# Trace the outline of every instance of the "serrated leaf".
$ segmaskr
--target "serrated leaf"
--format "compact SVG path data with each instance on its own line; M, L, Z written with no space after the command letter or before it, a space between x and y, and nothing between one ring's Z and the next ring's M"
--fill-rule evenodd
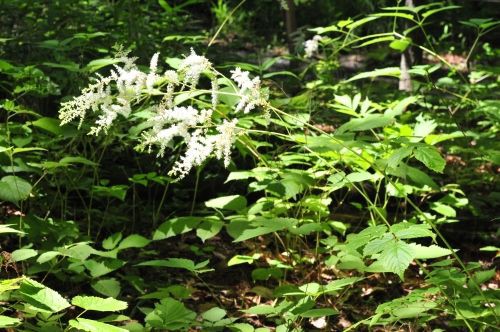
M145 321L154 328L165 330L172 330L187 329L196 318L196 314L192 311L188 309L180 302L171 298L163 298L160 303L155 304L155 309L145 316Z
M407 268L413 259L414 255L413 248L408 244L402 241L398 240L394 240L391 242L387 243L386 247L379 256L378 261L383 265L387 272L392 272L398 275L402 280L404 272Z
M452 253L452 251L446 248L443 248L437 245L423 246L419 244L414 243L410 243L410 245L413 251L415 260L416 259L431 259L445 256L453 254Z
M407 239L424 237L428 237L435 238L435 234L430 230L430 226L426 224L414 224L406 222L396 224L392 225L390 229L394 234L396 238L401 239Z
M435 171L435 172L442 173L446 164L446 163L437 149L431 146L418 146L415 150L415 158L420 161L428 168Z
M205 206L210 208L219 209L225 209L227 210L238 211L246 207L247 203L246 198L240 195L232 195L226 196L216 198L205 202Z
M22 298L28 303L36 308L46 311L54 312L58 312L65 309L69 307L70 305L60 294L38 282L28 278L26 278L21 282L19 290Z
M117 232L119 233L115 233L103 240L102 245L103 248L107 250L111 250L115 248L122 238L123 236L121 232Z
M125 310L128 306L127 302L117 300L111 297L106 298L102 298L93 296L75 296L72 300L72 304L86 310L100 311L105 312L112 311L110 312Z
M69 325L74 328L80 330L87 332L128 332L128 330L108 324L93 320L82 318L78 318L75 320L70 320Z

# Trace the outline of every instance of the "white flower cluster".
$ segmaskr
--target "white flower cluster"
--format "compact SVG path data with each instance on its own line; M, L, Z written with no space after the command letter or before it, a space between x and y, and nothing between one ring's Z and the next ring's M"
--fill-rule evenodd
M248 71L243 71L238 67L231 71L232 76L230 77L237 83L239 90L240 100L236 107L236 112L243 110L245 114L251 111L257 106L261 106L265 104L267 96L264 96L260 87L260 77L255 77L250 79Z
M315 35L313 38L304 42L304 46L305 56L308 58L310 58L318 52L319 44L319 43L322 39L323 38L319 35Z
M135 63L135 59L129 58L124 53L117 58L123 66L115 65L108 77L98 76L97 80L82 91L81 95L63 104L59 115L62 125L80 118L80 126L84 120L88 111L96 112L97 118L89 133L95 135L107 131L118 116L129 117L135 105L145 100L152 100L159 95L164 96L158 104L152 106L155 111L154 116L146 120L144 127L149 129L142 133L139 148L151 151L153 146L158 149L158 156L163 156L167 148L173 147L176 138L182 140L186 145L186 151L174 165L169 173L180 178L186 176L193 167L199 166L212 155L223 161L225 166L229 166L231 150L238 134L237 119L225 119L218 125L213 123L212 116L218 106L219 82L227 82L223 79L217 80L222 75L214 70L209 60L191 50L190 54L181 62L177 70L167 70L162 74L158 73L158 63L159 53L154 54L151 60L148 73L141 72ZM234 111L247 113L259 106L265 106L268 98L261 91L261 83L258 77L251 78L248 72L237 68L231 72L231 77L238 87L237 94L240 99ZM211 81L211 109L199 110L192 106L183 106L176 103L175 94L195 91L202 75L206 75Z
M59 114L61 125L68 123L77 118L80 118L80 127L89 109L96 113L100 113L94 125L91 129L89 134L97 135L102 131L107 132L107 131L119 114L127 118L132 111L131 104L139 98L144 89L151 91L154 85L161 77L156 74L157 64L159 53L157 53L151 58L150 70L148 75L139 70L135 64L135 59L124 56L117 59L125 65L121 66L115 65L113 69L108 77L103 77L99 75L95 83L82 90L82 94L63 104ZM113 91L112 86L117 90Z

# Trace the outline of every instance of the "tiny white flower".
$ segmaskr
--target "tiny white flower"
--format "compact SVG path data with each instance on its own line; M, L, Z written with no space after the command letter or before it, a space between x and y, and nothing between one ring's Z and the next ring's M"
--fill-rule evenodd
M319 46L319 42L324 38L316 34L313 38L304 42L304 46L305 56L308 58L310 58L318 52Z

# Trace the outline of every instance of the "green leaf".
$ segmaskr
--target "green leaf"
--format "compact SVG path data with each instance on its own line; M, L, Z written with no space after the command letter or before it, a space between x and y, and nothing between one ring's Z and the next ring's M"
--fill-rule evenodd
M145 320L151 327L163 330L173 330L186 329L194 322L196 315L194 312L188 309L180 302L171 298L163 298L160 303L155 304L155 309L145 316Z
M240 195L233 195L229 196L225 196L209 200L205 202L205 206L210 208L219 209L223 209L235 211L238 211L246 207L247 203L246 198Z
M58 119L47 117L42 117L32 122L32 125L39 128L51 133L55 135L60 135L64 132L60 125L60 121Z
M181 258L170 258L165 260L152 260L139 263L137 266L146 266L161 267L178 268L187 270L193 272L207 272L207 270L202 268L209 264L209 260L204 261L197 264L193 261L189 259Z
M37 255L38 254L36 250L32 249L19 249L12 252L12 260L15 262L19 262L33 257Z
M98 261L91 259L84 262L84 266L89 270L90 274L94 278L96 278L104 275L114 271L120 268L124 265L123 261L116 259L111 259L98 262Z
M14 225L7 224L9 225L1 224L0 224L0 234L14 233L17 234L25 234L25 233L16 229L9 227Z
M70 326L76 329L88 332L128 332L128 330L121 328L108 324L93 320L82 318L78 318L75 320L70 320L69 323Z
M119 63L121 59L109 58L105 58L101 59L97 59L92 61L88 63L84 70L90 72L94 72L102 68L110 65Z
M437 246L438 245L423 246L419 244L414 243L410 243L410 245L414 254L414 258L417 259L431 259L449 255L453 254L452 253L452 251L448 249Z
M345 132L354 131L363 131L386 126L392 123L394 120L393 118L385 115L379 114L367 114L364 118L360 118L352 119L348 122L339 127L336 132L337 134L341 134Z
M402 241L398 240L394 240L388 243L385 248L379 256L378 260L384 267L388 272L392 272L396 274L402 279L404 272L407 268L413 259L414 255L413 248L408 244Z
M224 318L226 315L227 314L225 310L217 307L215 307L208 310L201 314L201 317L205 320L212 322L216 322Z
M10 175L3 177L0 181L0 200L18 204L18 202L24 200L28 198L31 192L32 188L31 184L19 177Z
M106 298L102 298L93 296L75 296L72 300L72 304L86 310L100 311L105 312L112 311L110 312L124 310L128 307L127 303L123 301L117 300L111 297Z
M43 264L49 261L58 256L64 255L63 254L57 251L49 251L44 253L43 253L36 259L37 263L42 264Z
M196 235L204 242L208 239L213 237L219 233L222 228L224 224L222 221L221 221L216 217L214 218L208 218L203 221L196 229Z
M392 233L393 232L396 238L401 239L407 239L424 237L428 237L435 238L435 234L430 230L430 226L427 224L414 224L407 222L400 222L402 223L395 224L390 227Z
M243 312L248 314L257 315L268 315L277 313L277 309L274 307L270 305L264 304L260 304L245 310L240 310Z
M439 152L435 147L429 146L418 146L415 150L415 158L420 161L428 168L435 171L435 172L442 173L446 164L445 160L442 157Z
M403 52L410 46L411 42L409 39L399 39L392 41L389 45L392 49L396 50L402 53Z
M160 225L153 235L153 240L161 240L165 239L188 232L195 228L200 222L204 218L198 217L180 217L176 218L170 219Z
M358 74L352 77L346 81L344 82L351 82L355 80L363 79L368 78L375 78L381 76L387 76L396 78L400 78L399 77L401 73L400 68L396 67L390 67L388 68L378 69L371 71Z
M138 234L132 234L122 240L118 246L118 249L121 250L129 248L142 248L148 245L151 241L142 236Z
M440 202L433 202L430 207L431 207L431 209L443 215L444 216L452 218L456 217L456 210L450 206L442 203Z
M110 278L108 279L104 279L96 281L91 284L91 287L97 292L103 295L115 298L120 294L121 289L120 282L114 278Z
M21 320L17 318L12 318L7 316L1 315L0 316L0 328L5 328L15 326L22 322L21 321Z
M107 250L111 250L115 248L118 244L122 238L123 236L121 232L117 232L119 233L115 233L103 240L102 245L103 248Z
M340 312L332 308L321 308L319 309L311 309L299 314L299 316L309 318L315 318L327 316L336 315Z
M271 233L292 227L297 221L295 219L285 218L275 218L271 219L263 218L259 218L252 221L234 221L227 225L226 229L230 236L234 238L234 242L239 242L243 241L259 236Z
M261 254L254 254L253 256L237 255L236 255L229 260L227 264L227 266L230 266L242 264L252 264L253 262L261 257Z
M23 300L34 307L43 311L58 312L65 309L69 307L70 305L60 294L38 282L28 278L27 278L22 281L20 286L19 291Z

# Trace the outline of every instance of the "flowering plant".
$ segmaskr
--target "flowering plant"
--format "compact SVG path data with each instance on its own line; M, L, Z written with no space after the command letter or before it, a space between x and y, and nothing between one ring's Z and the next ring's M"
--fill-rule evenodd
M181 178L185 177L193 167L200 165L211 156L224 161L225 166L229 166L231 149L241 129L237 127L238 119L217 111L219 95L223 93L235 96L238 100L234 109L235 113L242 111L248 113L258 106L267 107L267 95L262 91L259 77L250 78L249 72L236 68L231 71L231 81L217 71L206 57L197 54L191 48L191 53L184 58L176 70L169 70L159 74L158 65L159 53L154 54L150 61L149 72L142 72L136 64L136 58L130 58L127 53L121 52L116 56L116 60L121 66L115 64L108 77L97 75L93 82L84 89L80 95L67 102L63 103L59 115L61 126L79 118L79 129L90 111L98 116L89 130L89 135L97 135L102 132L106 133L118 116L128 118L134 110L142 106L146 100L153 100L161 96L158 102L154 102L149 106L153 112L151 117L146 117L138 148L150 152L156 147L158 156L162 156L176 137L180 137L186 145L186 151L175 164L169 174ZM174 98L182 93L190 95L211 94L211 107L204 109L181 105L184 100ZM202 74L211 80L211 90L205 90L197 88ZM218 88L221 82L231 87L233 92L223 92ZM217 121L214 113L221 115L223 119Z

